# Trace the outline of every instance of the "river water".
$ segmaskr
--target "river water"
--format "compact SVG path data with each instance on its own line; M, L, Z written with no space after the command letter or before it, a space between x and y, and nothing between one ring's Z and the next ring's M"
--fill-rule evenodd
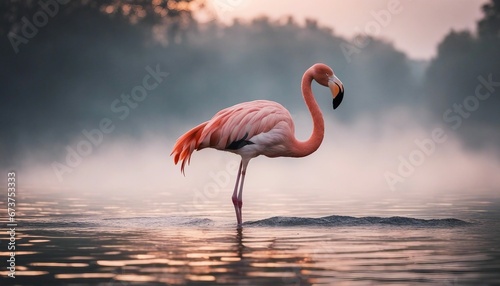
M478 197L471 194L428 195L423 198L416 194L363 197L347 196L337 197L316 195L312 196L306 191L299 191L293 196L284 191L275 193L265 189L246 195L243 210L244 227L235 228L235 216L229 193L206 201L193 200L192 193L178 194L174 189L149 195L141 193L125 196L118 194L29 190L20 189L17 193L16 218L16 278L7 277L7 235L3 232L0 245L2 285L500 285L500 196ZM2 225L6 225L6 196L1 197Z

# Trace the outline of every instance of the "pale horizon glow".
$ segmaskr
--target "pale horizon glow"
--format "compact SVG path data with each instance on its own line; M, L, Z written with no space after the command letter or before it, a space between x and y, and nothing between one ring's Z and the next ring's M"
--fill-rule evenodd
M389 10L389 5L394 5L399 12L391 15L387 22L378 23L380 30L366 33L392 42L398 50L405 52L411 59L428 60L436 55L438 45L451 30L467 30L474 31L478 20L482 18L481 6L488 2L484 0L453 0L431 1L385 0L374 0L370 1L362 0L343 1L337 0L319 0L311 2L292 0L277 0L273 1L253 0L222 1L211 0L219 20L227 24L238 18L247 21L260 16L266 16L273 20L279 20L291 16L299 23L303 23L305 19L316 19L319 24L333 29L335 34L350 39L367 29L368 23L376 20L374 15L383 10Z

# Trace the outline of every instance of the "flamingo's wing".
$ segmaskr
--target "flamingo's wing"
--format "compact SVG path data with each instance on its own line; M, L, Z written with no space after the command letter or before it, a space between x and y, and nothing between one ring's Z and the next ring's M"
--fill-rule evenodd
M294 130L293 122L289 113L283 106L275 102L263 100L259 100L238 104L219 111L212 119L197 126L187 132L178 139L171 154L174 158L175 164L182 160L181 169L183 173L186 162L189 163L192 152L205 148L214 148L220 150L233 150L241 148L248 144L254 144L250 140L256 136L270 131L280 124L280 128L284 126L289 134L293 134Z
M208 121L198 141L199 149L209 147L221 150L236 149L247 144L251 138L262 133L268 132L272 129L279 123L284 121L290 128L293 135L293 122L289 113L283 106L275 102L263 100L242 103L222 110L215 115L212 119Z

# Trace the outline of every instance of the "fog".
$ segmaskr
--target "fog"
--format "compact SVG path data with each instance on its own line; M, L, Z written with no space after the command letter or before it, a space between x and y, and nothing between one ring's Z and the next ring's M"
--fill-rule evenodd
M279 21L263 18L226 25L217 22L197 23L189 10L162 20L150 15L152 4L144 4L145 18L104 12L96 3L89 1L64 7L26 43L18 44L16 53L7 31L23 34L22 13L2 23L3 36L0 45L2 64L0 71L5 84L1 85L0 170L15 170L24 188L70 192L101 192L132 194L147 192L196 193L215 186L221 190L220 195L230 197L239 158L233 154L209 150L196 151L184 177L169 155L176 139L196 124L208 119L218 110L239 102L260 99L276 100L289 109L294 117L298 138L307 139L312 129L312 122L300 94L300 80L304 71L315 62L324 62L332 67L346 87L344 102L336 111L331 110L331 98L327 89L316 85L313 89L326 120L325 140L319 150L308 157L299 159L258 157L250 162L244 190L265 189L275 192L307 192L316 193L373 195L471 193L494 193L500 189L500 138L498 130L500 126L498 86L500 71L498 67L499 27L488 12L478 25L478 32L452 31L441 43L437 57L429 62L413 62L388 41L369 37L350 39L337 36L333 27L325 27L313 20L299 26L292 17ZM40 8L26 4L28 18ZM490 9L499 12L494 4Z
M414 117L409 110L401 109L389 113L375 123L369 117L361 118L350 124L343 123L338 120L328 120L326 124L326 136L319 150L305 159L257 157L250 162L244 191L251 196L252 190L267 190L278 193L308 192L312 195L350 196L379 196L429 195L463 193L475 193L479 195L497 192L500 185L500 157L497 150L468 150L459 138L447 129L442 137L445 141L431 143L433 130L415 123ZM46 162L36 160L33 154L23 159L23 164L19 171L20 181L28 188L81 193L97 193L105 191L111 194L130 195L149 193L164 193L195 197L204 192L224 198L231 196L240 156L208 149L195 152L184 177L168 155L175 139L171 131L164 134L144 134L141 139L117 138L104 142L70 172L62 173L60 182L54 168ZM299 138L306 139L312 128L309 116L306 111L293 114ZM177 123L169 130L184 130L188 128L187 124ZM401 180L394 180L388 173L400 176ZM328 106L323 111L334 113ZM418 155L410 155L419 150L423 151Z

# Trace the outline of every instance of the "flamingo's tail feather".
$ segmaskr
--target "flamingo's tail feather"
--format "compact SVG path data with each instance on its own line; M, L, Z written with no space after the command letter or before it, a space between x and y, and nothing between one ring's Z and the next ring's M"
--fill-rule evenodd
M181 171L184 175L184 169L186 165L186 161L189 165L190 161L191 155L195 150L199 150L201 141L200 138L203 132L204 128L207 124L207 122L205 122L193 128L180 137L176 142L170 155L174 155L174 163L176 164L181 160Z

